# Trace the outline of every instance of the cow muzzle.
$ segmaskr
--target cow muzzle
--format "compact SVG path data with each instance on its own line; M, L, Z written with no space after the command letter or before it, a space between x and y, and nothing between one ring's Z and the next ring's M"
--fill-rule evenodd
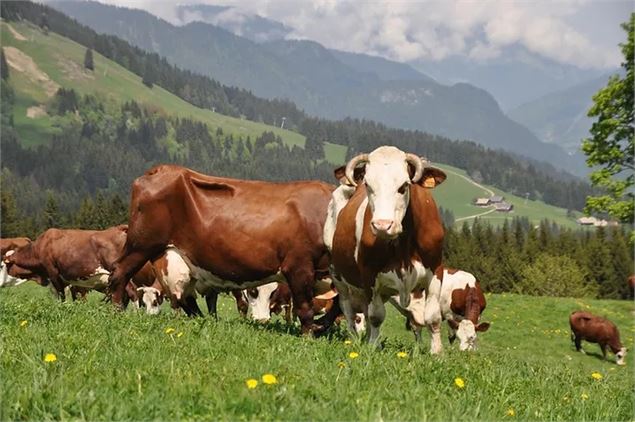
M397 225L395 224L394 220L381 219L377 220L371 220L371 227L372 233L376 236L380 238L387 239L394 239L400 234L397 229Z

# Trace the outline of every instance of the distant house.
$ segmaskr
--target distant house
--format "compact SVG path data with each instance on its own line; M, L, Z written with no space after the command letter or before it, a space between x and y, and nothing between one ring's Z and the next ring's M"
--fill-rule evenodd
M484 206L488 206L490 203L490 198L477 198L474 203L474 205L484 207Z
M489 198L490 203L492 204L501 203L504 201L504 197L500 196L493 196Z
M597 225L595 224L599 222L598 221L595 217L589 216L591 217L581 217L577 219L577 223L581 225Z
M508 203L503 201L504 202L497 203L495 206L496 211L499 212L511 212L513 209L513 204Z

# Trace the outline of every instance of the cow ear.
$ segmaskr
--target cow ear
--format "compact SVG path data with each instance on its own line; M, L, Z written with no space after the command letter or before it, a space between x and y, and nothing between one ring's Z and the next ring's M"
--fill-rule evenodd
M144 290L144 288L143 287L139 287L136 289L137 293L143 292Z
M448 322L448 323L452 329L457 330L459 326L458 322L454 321L456 320L449 319Z
M337 180L339 180L340 184L348 186L352 186L347 179L345 174L345 170L346 166L340 166L334 170L334 175ZM364 177L365 173L365 166L355 167L353 176L354 180L357 184L360 184Z
M425 167L423 174L418 184L426 188L432 189L439 185L445 181L447 177L445 173L441 170L435 167Z
M475 328L476 331L480 332L484 332L488 330L490 326L490 324L486 322L482 322L484 323L479 323Z

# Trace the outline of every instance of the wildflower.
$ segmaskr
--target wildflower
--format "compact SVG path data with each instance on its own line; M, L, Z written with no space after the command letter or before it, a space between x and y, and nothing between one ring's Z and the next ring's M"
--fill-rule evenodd
M465 387L465 383L463 379L459 377L456 377L454 381L455 384L459 389L463 389Z
M19 327L25 327L28 323L28 321L26 320L22 320L19 325L21 326Z
M254 389L257 387L258 383L259 382L255 379L251 378L246 380L246 385L248 389Z
M56 355L52 353L47 353L44 357L44 362L55 362L57 359Z
M165 329L165 334L169 334L168 335L174 332L175 330L174 328L170 327L169 327Z
M262 376L262 380L264 384L270 385L277 384L278 381L277 380L276 376L272 374L266 374Z
M402 358L406 358L408 357L408 353L403 351L401 351L397 353L397 357Z
M351 345L352 343L352 341L350 340L345 340L344 343L346 345Z
M338 367L338 368L342 369L346 367L346 364L345 363L340 361L340 363L339 361L337 365Z
M348 358L354 359L358 357L359 357L359 353L355 352L350 352L348 356L350 357Z
M592 378L596 380L600 380L604 377L598 372L593 372L591 375Z
M514 417L515 415L516 414L514 409L510 407L507 411L506 414L507 416Z
M176 336L178 338L182 337L184 334L183 332L179 332Z
M589 398L588 394L584 393L582 393L581 396L582 400L587 400Z

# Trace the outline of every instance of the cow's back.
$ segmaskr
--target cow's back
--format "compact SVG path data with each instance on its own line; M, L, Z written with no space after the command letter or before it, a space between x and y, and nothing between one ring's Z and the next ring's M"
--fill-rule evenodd
M571 313L570 318L570 326L573 332L579 337L584 340L600 343L609 343L611 339L617 339L619 342L619 333L614 323L604 318L582 311Z

